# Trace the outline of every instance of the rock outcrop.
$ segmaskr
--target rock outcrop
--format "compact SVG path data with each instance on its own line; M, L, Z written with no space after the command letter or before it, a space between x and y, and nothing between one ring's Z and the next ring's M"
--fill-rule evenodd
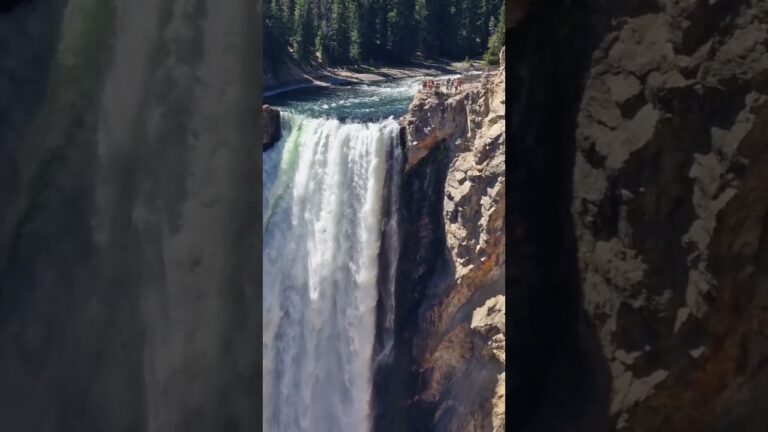
M401 318L409 329L401 342L403 349L411 351L419 386L413 389L415 399L407 409L433 431L504 430L504 286L505 229L504 220L505 198L504 72L502 68L485 77L480 84L457 95L418 93L401 122L406 152L406 175L402 195L405 216L402 229L411 246L400 258L398 286L398 307L416 312ZM409 200L426 187L437 200ZM393 423L379 423L380 430L393 427Z
M447 393L455 392L483 368L471 372L464 369L468 357L478 355L476 343L462 346L460 341L474 339L474 335L464 334L473 322L469 311L487 296L499 291L499 283L504 277L505 249L505 229L504 218L505 200L504 69L501 68L477 88L456 98L464 98L463 103L450 99L446 103L445 112L450 112L456 106L465 106L463 121L457 123L462 134L454 141L446 139L445 144L453 146L453 158L447 173L443 206L443 220L450 265L453 281L447 285L426 311L425 337L426 341L424 369L427 383L424 397L444 405L455 402L443 396ZM483 430L487 417L475 413L483 407L478 406L454 417L448 430ZM500 344L503 352L503 324L502 320ZM456 117L444 116L450 126ZM499 372L498 379L503 381L503 375ZM482 394L477 394L478 400L482 400Z
M491 355L503 365L505 364L505 298L502 294L490 299L482 306L473 312L471 323L471 328L482 335L489 341L488 346ZM505 432L505 373L502 372L498 377L492 401L492 413L491 423L493 432Z
M768 167L768 3L757 1L725 1L649 1L641 8L618 8L610 10L613 23L594 54L577 120L573 207L586 307L598 330L604 353L610 363L613 387L610 407L613 429L623 431L768 431L765 403L768 398Z
M280 112L276 109L268 105L263 105L261 120L263 139L262 138L263 152L271 148L271 147L281 139L282 135L280 119Z
M421 92L416 95L407 112L400 122L405 132L407 157L406 170L407 172L437 144L441 142L454 142L460 137L466 134L466 124L467 118L465 102L467 96L461 95L451 97L445 93L437 94Z
M768 424L763 404L768 398L768 234L768 179L765 174L768 155L768 3L753 1L700 1L653 0L622 2L511 2L512 17L505 54L511 74L506 126L509 137L507 196L508 237L507 312L511 330L504 339L516 355L508 360L506 397L511 401L507 419L512 430L654 431L764 431Z

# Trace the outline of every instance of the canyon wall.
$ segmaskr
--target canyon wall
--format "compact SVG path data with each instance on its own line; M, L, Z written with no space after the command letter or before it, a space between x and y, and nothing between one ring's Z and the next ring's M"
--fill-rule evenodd
M507 252L506 297L508 301L506 342L511 356L506 361L507 426L513 430L760 431L768 425L762 402L768 398L766 308L766 236L768 184L765 180L768 73L768 4L755 1L642 1L617 3L589 2L549 3L512 2L513 17L507 37ZM473 231L457 229L451 217L421 225L442 233L423 247L437 254L430 270L422 268L429 261L412 256L412 272L428 279L410 286L422 298L411 326L413 357L419 383L410 412L429 419L426 430L488 430L475 407L490 393L461 381L465 369L482 370L475 361L476 345L467 340L467 321L460 319L463 262L456 245L474 246L483 240L482 206L460 208L476 215ZM440 210L451 216L454 193L465 178L453 171L472 122L464 126L464 115L473 109L469 99L417 98L405 120L410 175L441 184L434 191L446 197ZM445 178L433 179L438 162L446 168ZM482 197L487 187L468 191L468 196ZM462 393L450 391L455 382L462 386ZM432 204L422 200L413 207Z
M585 72L608 20L587 6L570 3L552 11L541 2L513 4L514 28L508 31L505 52L506 67L483 80L478 86L456 96L418 94L402 121L408 160L403 192L403 235L410 247L401 258L397 305L403 310L397 347L401 363L392 366L386 378L392 383L377 390L408 387L411 399L398 405L385 396L378 401L392 414L379 417L378 430L439 431L554 430L600 431L608 428L610 373L594 327L582 303L576 239L570 212L576 123ZM404 413L406 427L397 423L398 413ZM502 346L511 354L505 359Z
M763 431L768 427L765 405L768 395L768 178L768 3L761 1L669 1L633 2L610 7L611 24L592 59L578 116L572 212L577 234L585 305L598 329L603 350L610 365L613 386L610 410L612 429L624 431Z
M768 188L765 177L768 74L768 5L761 1L716 1L558 2L510 2L511 20L507 38L507 265L506 284L509 357L506 361L508 407L507 424L512 430L759 431L768 427L762 402L768 399L766 324ZM451 245L483 238L452 234L451 220L444 219L441 226L448 252L429 283L413 286L424 295L413 343L420 384L415 410L433 419L430 431L474 426L472 404L440 383L460 381L463 368L477 368L469 343L460 338L453 299L461 295L461 257ZM410 133L411 176L448 142L461 146L463 114L472 110L469 100L416 100L413 125L430 124ZM448 149L444 210L451 212L452 185L462 182L450 172L460 150ZM466 386L463 394L486 395ZM481 206L468 210L482 215ZM428 301L435 292L439 301Z
M619 2L512 2L506 50L507 63L506 296L508 301L506 343L511 355L506 361L507 426L513 430L728 431L762 431L768 426L763 402L768 399L767 257L768 183L764 177L768 138L768 3L756 1L669 1ZM424 229L438 229L438 239L414 235L414 241L429 259L412 255L410 272L423 278L409 286L421 299L411 326L414 375L419 381L411 413L429 419L426 430L486 430L475 407L488 398L488 382L482 391L461 380L468 368L479 372L471 324L461 312L470 292L462 282L466 264L486 257L484 223L488 184L455 170L472 127L472 98L417 98L403 124L408 132L409 176L440 184L431 191L445 197L438 220L417 219ZM423 213L431 201L417 201L409 211ZM492 300L478 315L496 309Z
M764 431L768 422L762 404L768 397L766 306L766 227L768 212L765 172L768 75L768 5L763 1L718 1L556 2L512 2L507 42L507 259L506 294L508 301L506 343L512 356L507 361L507 426L513 430ZM469 343L461 339L453 304L454 295L461 295L461 262L450 241L469 244L482 238L454 236L449 219L439 224L447 236L431 246L449 248L441 268L448 281L413 286L424 295L413 344L420 383L415 411L433 419L429 430L448 430L473 424L471 407L488 394L486 389L468 402L439 384L460 378L462 367L475 367ZM411 176L416 174L437 149L466 135L462 115L471 110L468 100L416 100L425 127L410 133ZM453 179L447 173L444 208L450 210ZM441 300L429 303L433 292ZM467 385L462 395L474 393Z
M379 411L376 430L428 430L433 431L504 430L504 349L505 177L504 169L505 149L504 120L505 102L504 69L500 68L457 95L419 92L401 121L406 158L401 200L400 234L404 245L399 261L396 288L396 328L393 364L383 367L375 385L375 398Z

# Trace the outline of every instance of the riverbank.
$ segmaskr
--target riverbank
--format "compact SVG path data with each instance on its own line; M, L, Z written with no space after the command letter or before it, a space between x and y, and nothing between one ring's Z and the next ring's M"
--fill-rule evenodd
M263 82L264 96L272 96L283 92L302 88L348 84L374 83L385 80L421 76L434 76L463 73L475 70L484 70L485 66L480 60L473 60L469 62L452 62L446 61L424 62L416 62L400 65L389 65L381 67L363 66L358 66L342 68L315 68L307 70L292 64L286 65L278 77L271 74L265 73Z

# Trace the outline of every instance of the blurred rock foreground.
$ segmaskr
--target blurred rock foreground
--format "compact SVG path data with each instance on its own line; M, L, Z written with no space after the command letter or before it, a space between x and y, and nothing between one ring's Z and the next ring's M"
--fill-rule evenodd
M609 10L613 22L593 54L577 118L572 213L576 229L585 306L598 330L603 351L609 363L613 385L610 410L612 428L624 431L768 431L768 417L765 408L768 397L768 277L768 179L765 175L768 159L768 5L763 1L660 1L618 5Z
M0 394L0 430L11 432L97 431L214 432L254 431L262 427L256 406L260 405L260 325L258 284L260 194L257 136L258 125L252 120L259 107L258 85L259 2L239 0L183 2L158 1L27 0L0 15Z

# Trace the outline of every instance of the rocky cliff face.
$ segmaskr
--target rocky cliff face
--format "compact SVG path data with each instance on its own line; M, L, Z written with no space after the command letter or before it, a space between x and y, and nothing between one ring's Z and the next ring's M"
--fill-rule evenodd
M401 230L410 247L400 257L397 291L399 314L398 326L405 329L395 344L412 369L400 375L402 380L417 378L417 386L411 389L413 399L404 409L411 414L410 429L389 419L379 422L379 430L432 430L437 431L504 430L504 336L505 190L504 158L505 154L504 119L505 95L503 67L458 96L418 93L402 121L407 158L402 203L404 215Z
M536 2L511 2L518 10L507 40L510 96L507 101L509 218L507 296L513 296L507 345L523 359L508 359L507 394L514 412L507 415L513 430L583 430L756 431L768 428L763 405L768 395L766 335L766 224L768 217L765 180L768 71L768 6L762 1L723 1L563 2L556 13Z
M768 427L765 403L768 398L768 182L765 172L768 165L768 3L761 1L650 1L607 11L613 20L592 59L578 117L572 210L577 233L585 306L597 327L604 354L609 361L613 385L610 410L613 429L625 431L763 431Z

